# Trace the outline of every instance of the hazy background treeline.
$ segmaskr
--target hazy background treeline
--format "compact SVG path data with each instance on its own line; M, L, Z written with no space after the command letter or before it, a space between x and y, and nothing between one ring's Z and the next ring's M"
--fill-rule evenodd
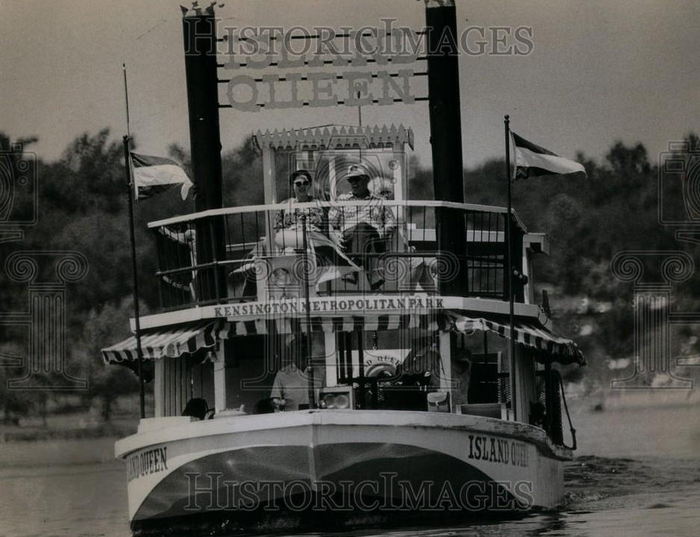
M84 134L75 139L56 162L32 161L32 140L14 140L0 132L0 148L6 152L12 147L15 165L23 160L35 166L38 179L38 223L26 229L24 240L0 244L3 259L16 250L71 250L83 253L89 261L89 272L83 280L68 287L67 335L66 339L68 372L89 379L88 390L69 400L52 392L7 390L6 379L21 377L24 369L6 365L11 358L27 357L27 331L0 325L0 391L0 420L12 421L22 414L46 415L49 410L92 409L108 420L116 397L137 391L134 373L123 367L104 367L99 350L128 336L128 319L132 311L132 282L122 145L106 129L96 134ZM621 250L685 250L698 259L697 245L676 241L673 230L658 223L659 155L649 155L643 144L627 145L615 141L601 162L580 155L576 158L586 166L588 178L535 177L513 185L514 205L530 231L547 233L551 240L551 255L539 257L536 267L537 290L549 290L556 331L576 338L590 363L582 384L591 389L604 385L612 374L622 377L630 369L611 372L611 364L632 355L633 318L631 285L616 281L609 268L612 257ZM193 211L192 200L181 201L177 189L137 204L137 252L144 314L159 307L154 275L156 268L154 244L145 225L148 221ZM225 203L229 205L263 203L260 157L249 140L240 147L223 155ZM505 205L504 161L496 159L464 172L466 198L469 203ZM3 269L0 275L0 312L27 311L27 285L9 281ZM431 169L412 158L409 190L412 199L432 199ZM700 311L700 279L694 277L677 289L675 307L687 311ZM673 338L674 354L694 354L696 345L691 327L684 327ZM684 207L681 185L673 185L664 196L678 207ZM188 152L174 145L169 153L189 168ZM685 137L691 148L700 149L698 137L692 133ZM578 380L581 375L574 370L568 372L569 380ZM22 142L24 157L15 143Z

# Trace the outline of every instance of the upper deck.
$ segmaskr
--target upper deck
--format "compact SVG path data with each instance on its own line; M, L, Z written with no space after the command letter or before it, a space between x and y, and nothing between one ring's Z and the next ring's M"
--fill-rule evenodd
M257 133L255 139L262 156L265 205L213 209L149 223L157 242L158 262L157 278L163 312L226 304L259 303L306 298L307 289L310 299L367 296L405 296L412 295L481 300L482 307L470 300L473 309L487 308L485 300L496 313L506 313L508 296L507 250L508 216L506 208L460 203L409 199L407 150L413 147L413 131L402 126L366 127L326 127ZM529 233L515 213L511 213L511 254L513 266L524 277L531 273L530 254L547 249L543 236ZM291 170L309 170L312 178L308 201L299 201L289 178ZM369 177L368 195L359 198L351 193L348 170L359 165ZM533 295L526 277L513 278L513 295L517 304L531 304ZM440 248L439 230L448 226L456 242L466 246L456 251Z
M408 201L370 200L370 204L360 201L320 202L250 206L209 210L150 223L158 245L158 281L163 309L168 310L219 303L271 300L304 296L302 286L307 282L312 296L332 296L362 294L422 294L441 296L439 280L458 276L458 266L465 267L467 278L460 283L461 297L507 300L506 247L506 210L502 208L434 201ZM317 251L325 247L316 237L320 236L339 245L338 230L333 230L327 218L342 210L345 221L360 221L363 212L393 214L378 229L383 251L344 250L345 258L337 258L335 266L322 266L324 262L304 253L304 234L301 226L283 228L279 225L285 214L313 210L323 214L322 226L307 225L307 243ZM463 225L460 231L467 246L466 255L458 256L451 252L439 250L436 238L436 228L445 212L455 213ZM534 242L514 215L513 249L515 266L521 266L523 275L528 273L526 247ZM201 242L197 237L210 236L221 233L226 243L223 250ZM519 279L514 286L516 302L527 302L526 286ZM355 271L348 266L347 258L366 270ZM208 261L200 263L199 258L212 253Z

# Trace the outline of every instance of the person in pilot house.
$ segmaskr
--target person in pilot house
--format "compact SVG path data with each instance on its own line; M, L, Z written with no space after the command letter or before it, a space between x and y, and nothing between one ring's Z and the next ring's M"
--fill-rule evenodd
M330 227L340 233L343 246L350 259L367 271L372 289L378 289L384 282L383 278L375 268L380 254L386 251L385 242L396 227L396 218L392 210L384 205L384 199L370 192L368 187L370 180L370 176L364 165L358 164L350 166L346 179L350 183L351 191L338 196L337 201L363 201L367 203L347 207L341 206L332 207L329 213L328 219Z
M306 409L310 407L310 400L309 395L312 379L315 388L322 388L324 371L321 367L309 365L308 355L309 351L309 342L304 338L298 339L294 338L284 349L282 358L283 364L275 375L270 395L273 408L278 411L290 411ZM313 347L315 342L311 342L311 349L319 352L318 348Z

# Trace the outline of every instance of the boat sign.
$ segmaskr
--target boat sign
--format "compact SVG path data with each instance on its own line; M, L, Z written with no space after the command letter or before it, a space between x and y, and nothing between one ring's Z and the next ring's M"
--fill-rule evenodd
M518 441L484 435L469 435L468 458L478 460L503 464L508 464L520 467L528 467L529 463L528 456L528 448L526 444Z
M157 473L168 469L167 464L167 447L157 448L135 453L127 458L127 477L128 481L150 474Z
M371 297L345 298L312 298L309 303L312 313L337 313L363 311L387 311L405 313L423 310L440 309L444 308L443 298L417 296L407 297L389 297L369 296ZM264 302L255 302L235 304L214 307L214 313L216 317L236 318L242 316L306 313L306 303L301 299Z

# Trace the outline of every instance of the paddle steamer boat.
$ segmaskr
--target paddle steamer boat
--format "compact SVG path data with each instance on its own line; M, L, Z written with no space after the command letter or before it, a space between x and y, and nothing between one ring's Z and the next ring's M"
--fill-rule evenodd
M557 506L564 496L562 466L573 455L562 431L562 383L555 364L583 363L576 344L553 333L547 309L535 302L533 264L550 250L546 235L528 232L515 213L503 208L464 203L460 180L462 164L460 153L459 113L445 105L458 79L455 58L429 60L435 201L411 200L408 167L414 132L405 126L331 126L257 132L253 139L263 161L264 205L223 207L217 108L197 93L217 85L201 56L186 57L195 181L198 187L197 212L150 223L160 260L155 283L160 289L162 311L138 318L144 370L153 369L154 416L141 419L137 433L116 442L116 456L127 463L129 518L134 533L147 534L175 526L210 532L263 527L327 525L409 519L413 516L513 512ZM338 239L343 231L333 224L340 210L347 222L375 211L381 247L354 251ZM286 202L291 171L310 170L314 199L305 203ZM348 174L358 167L365 171L377 196L347 201ZM138 358L135 336L103 350L104 359L113 364L133 364ZM280 392L279 371L298 375L306 393ZM212 13L184 17L211 27ZM429 7L428 22L444 17L443 7ZM285 227L284 214L301 217ZM322 217L313 224L306 218L314 211Z

